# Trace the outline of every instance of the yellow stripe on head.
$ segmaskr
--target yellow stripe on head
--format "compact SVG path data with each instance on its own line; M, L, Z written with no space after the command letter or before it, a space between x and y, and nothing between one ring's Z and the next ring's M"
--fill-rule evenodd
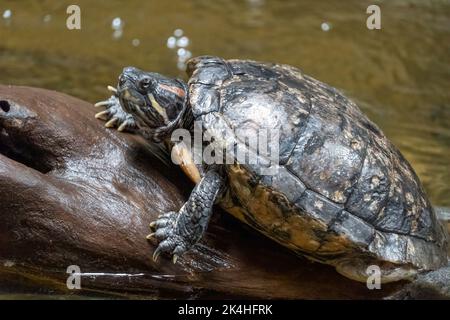
M161 107L154 97L153 94L149 93L148 96L148 97L150 100L152 106L163 118L166 124L170 122L168 118L167 114L164 108Z

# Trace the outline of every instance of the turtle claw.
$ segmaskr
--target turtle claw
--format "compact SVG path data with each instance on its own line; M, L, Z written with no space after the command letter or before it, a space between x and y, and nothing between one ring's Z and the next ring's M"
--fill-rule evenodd
M125 121L124 123L123 123L119 126L117 130L120 132L122 132L126 129L127 125Z
M103 111L102 111L96 114L95 117L96 119L107 120L108 118L108 114L109 114L107 110Z
M137 127L133 117L131 115L127 115L125 119L119 126L117 130L120 132L127 131L132 131L136 129Z
M147 236L147 239L156 239L159 243L152 257L158 257L160 253L165 253L172 257L172 261L175 265L180 256L190 247L188 239L187 239L182 235L177 227L177 219L179 215L177 212L171 212L159 216L157 220L150 223L150 227L154 232Z
M108 91L109 91L115 94L116 96L117 92L117 89L112 86L108 85L107 87Z
M134 119L131 114L126 113L122 108L119 100L117 96L117 90L109 85L108 89L114 93L108 100L98 102L94 105L96 108L101 107L106 107L106 109L96 114L95 117L104 121L106 121L105 127L110 128L117 127L117 130L121 132L127 131L128 132L134 132L138 129Z
M105 123L105 127L110 128L114 127L117 122L119 119L115 117L109 120L109 121Z
M97 107L107 106L111 103L107 100L103 101L101 101L94 104L94 107L99 108Z
M157 261L160 255L160 253L159 246L154 252L152 258L154 262L158 262Z

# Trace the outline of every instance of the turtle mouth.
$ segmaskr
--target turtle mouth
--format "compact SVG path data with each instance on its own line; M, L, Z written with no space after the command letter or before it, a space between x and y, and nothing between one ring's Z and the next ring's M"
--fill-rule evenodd
M120 87L119 85L118 94L119 100L124 110L134 116L140 127L147 127L151 129L155 129L168 124L169 120L165 111L159 104L151 93L144 94L134 88L134 86L126 86Z
M151 103L147 98L136 90L131 87L123 87L118 89L118 93L119 99L126 112L130 113L135 114L138 109L143 109L146 105Z
M153 121L151 121L152 117L151 112L152 106L151 102L147 96L142 94L131 86L124 86L118 88L118 94L119 100L123 108L126 112L131 114L137 118L142 123L151 128L157 127Z

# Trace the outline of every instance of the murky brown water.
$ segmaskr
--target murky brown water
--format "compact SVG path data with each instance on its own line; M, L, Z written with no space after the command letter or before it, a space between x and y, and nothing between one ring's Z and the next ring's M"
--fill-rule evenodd
M410 1L400 0L378 1L300 1L296 0L198 1L173 0L169 1L96 1L78 0L82 16L82 30L70 31L65 27L66 9L72 1L0 1L0 83L25 85L49 88L65 92L90 101L102 100L107 94L104 86L114 83L123 66L132 65L173 76L184 76L177 66L177 50L168 48L167 44L175 29L181 28L187 38L179 41L180 46L189 39L188 47L182 48L195 55L209 54L232 58L246 58L291 64L300 67L307 73L342 90L359 103L362 108L401 150L420 176L433 203L440 206L450 206L450 1ZM366 7L373 2L381 6L382 14L382 29L371 31L366 28ZM116 31L111 27L115 18Z

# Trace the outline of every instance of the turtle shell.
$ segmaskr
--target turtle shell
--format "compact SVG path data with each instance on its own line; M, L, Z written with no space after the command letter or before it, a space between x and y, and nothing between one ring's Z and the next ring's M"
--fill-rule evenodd
M213 136L216 143L220 143L232 150L256 154L257 162L248 163L234 157L234 163L225 167L229 177L229 190L221 203L230 213L287 247L317 260L328 263L359 253L396 264L411 265L418 269L434 269L447 264L447 235L438 220L414 171L398 150L385 136L378 127L365 116L356 105L335 89L302 73L299 69L286 65L262 63L253 61L229 60L207 56L192 59L188 65L190 102L195 119L201 121L204 131ZM261 170L271 165L267 155L257 153L249 142L241 137L251 137L264 130L275 130L279 131L279 160L274 174L264 175ZM278 141L270 141L270 147Z

